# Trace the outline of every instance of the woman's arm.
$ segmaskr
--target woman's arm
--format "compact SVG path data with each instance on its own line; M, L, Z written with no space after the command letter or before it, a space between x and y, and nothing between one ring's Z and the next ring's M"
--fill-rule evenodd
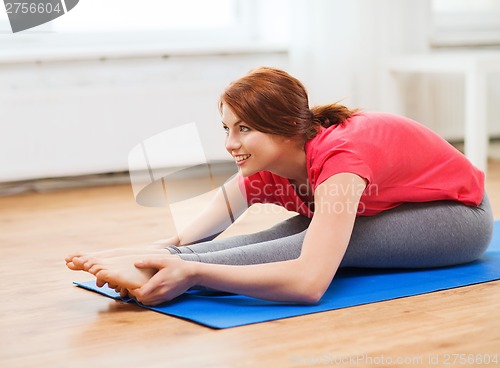
M347 248L352 231L361 194L366 185L365 180L354 174L343 173L333 176L317 187L315 194L315 212L304 241L300 257L294 260L256 265L240 266L209 264L183 261L179 259L147 260L136 265L142 268L153 267L159 269L158 273L146 284L133 292L137 299L146 304L156 304L174 298L191 286L197 285L228 292L242 294L263 299L286 302L316 303L326 291L338 268Z
M239 174L235 176L218 188L215 195L207 207L201 210L198 215L193 218L189 225L182 229L178 235L179 239L179 245L186 245L213 238L225 230L248 208L247 202L240 190L238 180Z
M188 225L181 229L177 235L173 237L156 241L152 244L161 246L172 245L187 245L202 241L213 239L222 232L247 209L247 203L239 188L238 180L238 176L236 175L216 190L214 195L208 205L204 208L190 221Z

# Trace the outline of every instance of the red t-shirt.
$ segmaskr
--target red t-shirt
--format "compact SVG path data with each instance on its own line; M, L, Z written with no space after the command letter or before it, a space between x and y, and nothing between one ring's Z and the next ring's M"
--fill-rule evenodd
M406 202L423 202L441 200L453 200L476 206L481 202L484 192L484 174L470 163L466 157L433 131L410 119L400 116L383 113L359 113L341 124L322 129L315 137L306 143L305 148L309 182L313 189L330 177L339 173L353 173L367 180L368 184L361 197L357 212L357 216L369 216L394 207ZM240 184L245 191L249 205L256 203L274 203L312 218L313 212L304 204L287 179L268 172L260 172L240 180Z

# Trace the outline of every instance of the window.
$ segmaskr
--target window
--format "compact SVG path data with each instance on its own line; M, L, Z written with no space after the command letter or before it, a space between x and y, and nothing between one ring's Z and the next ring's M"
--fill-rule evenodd
M432 22L431 44L436 47L457 46L500 46L500 1L496 0L432 0L431 4Z
M132 48L145 46L149 44L160 45L205 45L210 44L221 45L255 41L258 35L258 24L253 20L258 12L259 1L251 0L134 0L81 0L76 7L64 15L48 23L20 33L15 37L11 34L5 7L0 7L0 42L18 48L24 39L30 39L26 42L27 47L38 44L43 45L86 47L112 45Z
M238 2L231 0L213 0L209 1L203 0L145 0L141 1L133 0L85 0L79 2L74 11L53 21L53 29L58 32L88 33L107 32L134 31L161 30L212 29L221 29L235 26L238 20Z

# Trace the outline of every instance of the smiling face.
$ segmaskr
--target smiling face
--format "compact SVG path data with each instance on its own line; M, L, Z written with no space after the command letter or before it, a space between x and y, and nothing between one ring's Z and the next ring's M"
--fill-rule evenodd
M260 171L269 171L281 176L286 177L290 168L289 164L291 145L289 139L275 135L260 132L239 119L227 105L222 104L222 121L223 127L226 132L226 149L233 157L240 170L240 174L245 177L252 175Z

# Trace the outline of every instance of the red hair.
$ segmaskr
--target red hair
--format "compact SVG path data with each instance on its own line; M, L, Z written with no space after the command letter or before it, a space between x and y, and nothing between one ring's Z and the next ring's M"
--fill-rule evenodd
M318 132L321 126L325 127L342 123L348 118L354 115L357 110L352 110L337 103L309 108L308 96L305 88L301 82L284 71L279 69L267 67L260 67L251 71L246 75L232 82L222 93L219 104L219 109L222 110L222 105L226 104L237 117L258 131L288 137L300 137L306 141L314 137Z

